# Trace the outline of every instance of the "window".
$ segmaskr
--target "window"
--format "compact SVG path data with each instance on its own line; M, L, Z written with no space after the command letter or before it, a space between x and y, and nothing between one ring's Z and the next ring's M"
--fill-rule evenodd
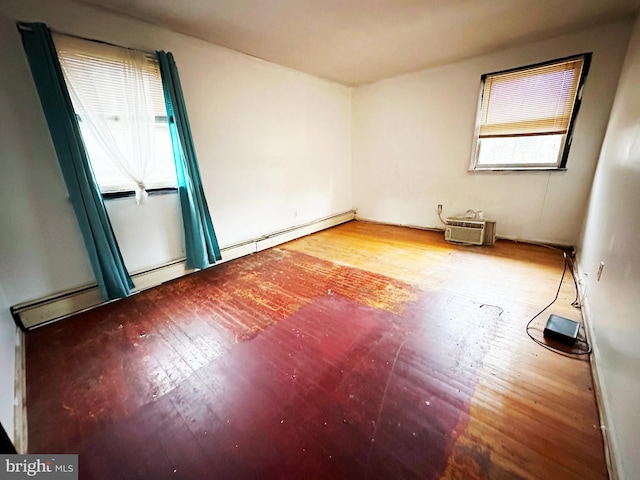
M145 53L105 44L62 35L54 35L54 40L65 79L79 122L81 132L93 170L102 193L135 191L138 199L149 189L176 187L176 175L161 78L156 58Z
M482 76L482 88L479 106L474 153L471 164L471 170L544 170L565 168L571 141L573 127L580 104L582 87L588 70L591 57L590 53L546 63Z

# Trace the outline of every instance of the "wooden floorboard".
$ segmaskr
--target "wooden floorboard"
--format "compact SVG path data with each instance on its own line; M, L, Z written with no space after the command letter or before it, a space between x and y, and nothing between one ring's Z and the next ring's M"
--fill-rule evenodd
M355 221L191 275L26 334L27 396L30 453L79 453L80 479L154 478L223 479L604 479L607 475L589 362L560 356L537 345L524 333L527 321L553 298L564 266L562 251L505 241L484 248L446 244L439 233ZM576 293L568 271L555 304L533 323L532 334L542 339L541 330L549 312L579 320L580 311L570 306Z

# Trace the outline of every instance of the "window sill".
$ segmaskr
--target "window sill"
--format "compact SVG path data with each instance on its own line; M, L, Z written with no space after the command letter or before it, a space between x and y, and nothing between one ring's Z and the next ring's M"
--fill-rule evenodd
M122 198L135 197L135 191L132 190L128 191L108 192L102 193L103 200L121 199ZM179 189L176 187L168 187L164 188L155 188L146 190L149 196L163 195L177 193Z
M478 167L474 168L469 168L468 171L472 173L503 172L554 172L552 171L562 172L567 171L567 167L542 167L538 168L526 167L515 167L511 168L505 167Z

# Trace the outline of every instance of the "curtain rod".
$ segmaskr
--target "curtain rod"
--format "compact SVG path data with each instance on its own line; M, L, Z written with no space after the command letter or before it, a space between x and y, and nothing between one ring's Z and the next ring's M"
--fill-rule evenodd
M51 32L56 34L63 35L81 40L94 42L115 47L120 48L141 52L156 59L156 51L149 51L141 49L128 47L101 40L87 38L79 35L69 33L56 30L50 28ZM29 26L27 22L17 22L17 25L20 30L26 31L33 32L33 29Z
M156 58L156 53L154 50L153 52L141 49L128 47L101 40L91 39L77 35L59 31L51 29L52 33L66 36L78 39L102 44L119 48L123 48L128 50L132 50L144 53L145 54L154 58Z

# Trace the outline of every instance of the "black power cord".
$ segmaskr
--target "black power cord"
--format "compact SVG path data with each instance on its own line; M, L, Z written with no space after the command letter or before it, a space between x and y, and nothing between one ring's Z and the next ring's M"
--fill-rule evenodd
M548 344L536 338L531 334L530 330L532 322L537 318L557 301L566 273L567 269L569 269L572 275L576 291L576 295L575 300L570 304L576 308L580 308L578 289L573 264L566 254L563 250L564 262L564 266L561 278L553 300L529 320L526 325L526 332L530 339L534 341L537 344L553 352L570 358L577 358L583 355L588 355L592 352L592 348L587 341L579 338L575 341L580 344L586 345L586 350L574 351L566 351ZM584 326L580 320L580 326L584 331Z

